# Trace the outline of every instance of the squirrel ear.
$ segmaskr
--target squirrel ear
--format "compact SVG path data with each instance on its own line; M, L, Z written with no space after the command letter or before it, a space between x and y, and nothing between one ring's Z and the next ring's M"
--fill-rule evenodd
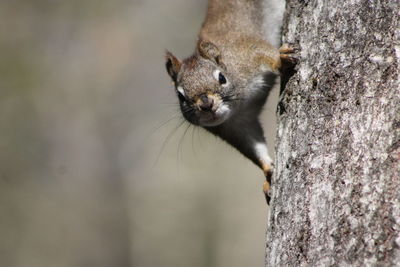
M213 61L222 67L225 67L221 60L221 54L219 49L216 45L209 41L206 41L202 39L198 40L197 49L200 55L201 56L205 58Z
M207 59L214 60L220 56L220 52L217 46L211 42L200 39L198 42L197 47L199 54L203 57Z
M177 76L179 72L181 67L181 63L173 54L168 51L166 53L166 68L169 75L176 84L177 80Z

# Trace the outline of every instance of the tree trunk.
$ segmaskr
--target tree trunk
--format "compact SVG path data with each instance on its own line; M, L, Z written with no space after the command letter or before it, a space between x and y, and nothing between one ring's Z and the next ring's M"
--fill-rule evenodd
M284 42L298 44L300 59L294 74L282 92L278 108L278 123L276 153L276 169L272 187L272 199L267 238L266 266L400 266L400 85L399 81L400 37L399 19L400 0L358 0L338 1L318 0L302 1L288 0L283 29Z

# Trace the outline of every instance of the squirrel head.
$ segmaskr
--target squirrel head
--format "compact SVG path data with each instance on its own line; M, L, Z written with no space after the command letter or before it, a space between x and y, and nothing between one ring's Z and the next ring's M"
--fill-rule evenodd
M199 40L195 53L190 57L182 61L178 59L170 52L166 52L166 69L174 84L183 116L190 122L194 124L207 127L220 125L232 115L232 110L238 105L237 96L234 91L234 85L224 63L220 50L216 45L208 41L203 40Z

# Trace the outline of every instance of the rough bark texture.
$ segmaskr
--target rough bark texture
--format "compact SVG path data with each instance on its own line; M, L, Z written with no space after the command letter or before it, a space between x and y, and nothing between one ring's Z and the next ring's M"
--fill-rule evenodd
M278 127L276 151L276 170L272 190L273 195L267 237L266 266L400 266L400 103L399 64L400 56L399 29L400 1L390 0L362 0L334 1L322 0L302 1L288 0L283 30L284 42L299 44L300 60L295 74L290 80L282 94L278 108Z

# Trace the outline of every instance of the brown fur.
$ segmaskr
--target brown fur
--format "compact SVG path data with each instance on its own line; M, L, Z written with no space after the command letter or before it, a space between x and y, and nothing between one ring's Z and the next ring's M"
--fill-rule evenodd
M218 136L236 148L243 154L264 170L267 180L264 189L268 192L272 171L271 160L268 156L262 129L258 119L259 114L274 83L275 77L282 64L279 50L268 43L264 37L262 27L264 18L262 4L263 0L209 0L206 18L201 29L194 54L181 62L172 54L168 52L166 66L168 72L175 84L180 101L182 112L185 118L192 123L200 125L210 132ZM218 115L218 106L224 106L220 109L222 119L211 125L207 124L207 119ZM204 110L204 107L214 107L216 111ZM223 83L225 77L227 82ZM206 100L205 104L202 100Z

